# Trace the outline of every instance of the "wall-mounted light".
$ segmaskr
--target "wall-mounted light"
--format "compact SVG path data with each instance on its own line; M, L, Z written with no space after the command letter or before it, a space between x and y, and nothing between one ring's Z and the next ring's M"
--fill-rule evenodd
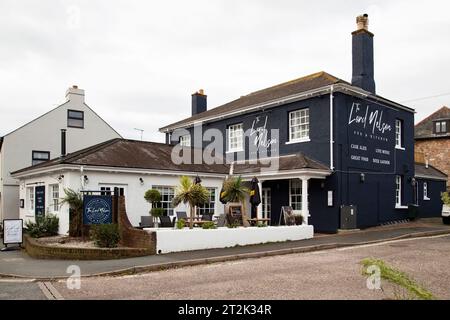
M365 175L366 174L362 173L360 175L360 181L362 184L365 180Z
M88 184L89 180L87 175L84 175L83 180L84 178L84 183L87 184Z
M140 184L143 185L144 185L144 181L142 177L140 177L139 180Z
M325 187L325 183L323 180L320 185L321 189L324 189Z
M58 175L60 176L57 178L59 180L57 181L61 183L64 178L64 175L60 174L62 175Z

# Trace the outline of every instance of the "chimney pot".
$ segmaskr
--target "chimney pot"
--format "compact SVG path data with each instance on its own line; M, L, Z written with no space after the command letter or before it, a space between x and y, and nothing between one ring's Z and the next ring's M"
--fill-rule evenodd
M363 29L368 31L368 27L369 23L368 15L366 14L362 14L364 15L357 16L356 20L357 24L357 30L359 30Z
M78 89L78 86L77 85L73 85L72 88L77 89Z

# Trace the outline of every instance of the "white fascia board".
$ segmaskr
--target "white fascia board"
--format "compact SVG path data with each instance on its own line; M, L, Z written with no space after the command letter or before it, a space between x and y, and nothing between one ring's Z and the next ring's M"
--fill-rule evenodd
M196 176L218 178L224 178L227 174L195 172L185 171L163 170L144 169L134 168L113 167L109 167L81 165L58 165L50 167L39 169L31 170L21 173L12 176L17 179L27 177L38 175L42 175L53 172L70 171L79 171L82 166L84 171L98 172L121 173L132 173L150 175L161 175L180 176L184 175L189 176Z

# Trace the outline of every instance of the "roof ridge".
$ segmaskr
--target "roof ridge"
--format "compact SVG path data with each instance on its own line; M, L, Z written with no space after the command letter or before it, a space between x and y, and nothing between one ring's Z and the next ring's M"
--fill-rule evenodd
M318 77L323 76L333 81L342 81L342 80L338 78L331 75L324 71L321 71L314 73L297 78L278 84L268 87L255 91L243 96L244 97L250 96L264 91L281 87L289 85L297 82L306 80L308 78L313 79Z
M422 124L422 123L427 121L430 120L431 117L442 110L449 109L450 112L450 108L447 107L447 106L443 106L437 110L419 122L414 126L416 127Z

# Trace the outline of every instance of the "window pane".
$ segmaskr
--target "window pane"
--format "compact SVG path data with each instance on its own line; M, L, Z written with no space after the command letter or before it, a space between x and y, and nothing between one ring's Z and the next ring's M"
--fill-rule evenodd
M83 113L82 111L68 111L68 117L74 119L83 119L84 114Z
M68 126L71 127L83 128L84 126L84 120L74 119L69 118L68 121Z

